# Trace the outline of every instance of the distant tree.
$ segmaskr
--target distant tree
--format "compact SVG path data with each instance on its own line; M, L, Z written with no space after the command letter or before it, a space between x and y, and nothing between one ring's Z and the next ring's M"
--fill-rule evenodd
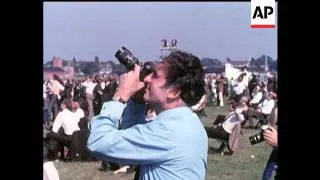
M100 61L98 57L99 56L95 56L94 61L96 63L100 63Z
M231 63L231 59L227 57L226 60L227 63Z
M73 57L72 62L73 63L71 63L74 69L74 72L79 73L80 72L79 61L78 63L75 57Z
M73 57L72 62L72 66L75 67L77 66L77 61L75 57Z
M52 61L46 61L48 62L44 63L43 67L48 67L52 66Z
M114 73L119 74L117 75L127 72L127 70L124 65L120 64L113 64L112 71Z
M69 64L70 64L68 60L63 59L62 61L62 65L65 66L69 66Z
M250 65L254 66L255 69L260 72L264 72L265 61L267 58L267 63L269 67L269 70L277 70L277 62L272 59L271 57L264 54L262 55L258 58L254 59L256 58L251 58Z
M88 62L86 61L78 61L79 72L80 71L84 73L85 70Z
M117 64L113 61L107 61L107 63L111 64L112 68Z
M94 61L95 66L99 67L98 68L98 73L100 71L101 67L100 61L98 57L99 56L95 56Z
M98 73L100 70L98 64L94 62L88 62L82 67L84 68L80 70L86 75L91 75L95 73Z
M222 64L218 59L214 58L215 59L211 58L203 58L201 59L201 63L203 66L214 65L221 65Z

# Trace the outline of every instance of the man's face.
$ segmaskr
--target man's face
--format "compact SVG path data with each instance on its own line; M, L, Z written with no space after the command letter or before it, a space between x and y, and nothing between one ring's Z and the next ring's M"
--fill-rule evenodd
M73 108L75 109L79 108L79 104L78 101L73 101Z
M62 110L66 108L66 106L63 102L61 105L61 108Z
M167 87L166 84L166 79L168 68L168 64L164 63L157 63L155 67L155 71L147 76L145 77L144 82L146 84L144 97L143 97L145 101L150 103L152 104L156 104L161 106L166 103L168 93L171 88Z
M248 106L244 106L243 108L243 112L247 112L248 110Z

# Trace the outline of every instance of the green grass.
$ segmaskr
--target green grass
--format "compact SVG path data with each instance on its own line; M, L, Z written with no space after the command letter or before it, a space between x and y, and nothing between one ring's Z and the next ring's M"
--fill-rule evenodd
M243 134L240 138L239 148L232 156L217 154L208 154L208 168L206 180L257 180L261 178L264 168L272 149L269 145L262 143L251 146L249 142L248 137L258 132L258 130L251 130L243 129ZM100 162L55 162L61 180L72 180L74 179L81 180L130 180L134 178L134 173L128 174L121 174L115 175L110 172L100 172L98 169L100 165ZM201 119L204 125L208 125L212 123L218 114L227 114L227 108L221 108L217 109L215 106L209 106L206 110L208 118ZM209 147L219 148L219 142L213 139L209 139ZM254 158L251 157L252 154Z

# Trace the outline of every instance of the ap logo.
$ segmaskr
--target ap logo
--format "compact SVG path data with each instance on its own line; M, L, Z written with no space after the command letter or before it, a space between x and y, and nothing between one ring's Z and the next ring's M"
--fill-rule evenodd
M275 0L251 0L251 28L275 28L276 9L275 6Z

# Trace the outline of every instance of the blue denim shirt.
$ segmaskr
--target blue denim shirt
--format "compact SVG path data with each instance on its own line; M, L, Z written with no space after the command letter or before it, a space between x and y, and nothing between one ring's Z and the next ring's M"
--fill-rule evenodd
M126 110L124 104L114 101L110 101L103 104L100 115L95 117L91 121L91 132L87 144L90 151L96 156L105 160L122 164L141 165L140 174L140 179L145 180L174 180L178 179L193 180L204 180L206 175L207 167L208 140L206 132L202 124L197 115L193 113L189 107L180 107L167 110L160 113L155 120L146 122L144 114L144 106L129 101ZM122 116L122 130L117 130Z

